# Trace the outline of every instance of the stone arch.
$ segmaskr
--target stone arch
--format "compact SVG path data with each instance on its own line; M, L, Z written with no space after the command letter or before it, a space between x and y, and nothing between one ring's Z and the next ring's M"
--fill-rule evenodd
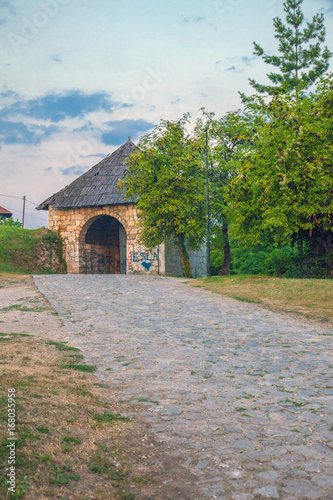
M126 274L127 244L127 233L123 223L117 218L104 212L89 217L79 228L79 272L85 274Z

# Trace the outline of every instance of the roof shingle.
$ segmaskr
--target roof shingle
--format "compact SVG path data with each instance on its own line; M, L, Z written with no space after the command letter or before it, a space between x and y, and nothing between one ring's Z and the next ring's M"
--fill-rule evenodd
M132 203L137 200L126 200L123 192L118 189L117 185L119 180L123 178L127 169L127 163L129 156L137 147L129 138L128 141L111 154L60 191L51 196L38 206L36 210L47 210L50 205L55 209L85 207Z

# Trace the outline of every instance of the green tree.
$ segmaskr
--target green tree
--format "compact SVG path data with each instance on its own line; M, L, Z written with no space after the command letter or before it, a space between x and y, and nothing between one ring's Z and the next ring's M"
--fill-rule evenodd
M317 255L324 255L329 265L332 253L333 227L333 77L329 76L321 79L314 93L297 101L290 95L274 97L267 107L269 119L261 128L258 141L255 148L243 160L236 176L231 182L230 200L232 204L233 221L244 241L254 245L264 241L273 241L278 245L291 243L295 239L307 241Z
M258 83L253 79L249 79L251 86L260 94L269 94L284 93L294 90L303 90L310 87L321 76L328 70L330 58L332 54L328 49L321 46L325 41L324 14L316 14L310 23L303 27L304 21L304 15L301 10L302 0L286 0L283 5L286 16L286 24L278 17L274 18L275 37L279 43L279 55L269 55L258 43L254 42L254 54L263 58L264 62L277 68L279 72L273 71L267 75L271 83L267 85ZM243 102L251 100L240 92Z
M237 171L237 166L244 153L251 145L253 131L251 122L246 114L240 111L226 113L221 119L214 119L214 113L206 112L203 108L204 120L197 120L196 132L202 137L206 130L208 130L209 142L209 165L210 199L211 243L211 260L213 272L222 275L230 275L231 254L229 238L229 224L228 217L229 207L226 197L231 181Z
M153 132L142 137L139 144L139 149L130 155L128 173L126 179L120 182L119 186L124 189L128 198L138 197L137 206L140 219L140 240L148 248L152 248L166 240L173 240L178 247L183 275L191 278L191 272L188 251L198 249L204 241L205 233L205 182L202 144L198 138L189 134L187 128L190 116L186 113L179 121L175 122L162 120L159 126L155 127Z
M22 227L22 223L17 220L16 221L12 218L14 217L4 218L6 217L0 217L0 225L12 226L21 227Z

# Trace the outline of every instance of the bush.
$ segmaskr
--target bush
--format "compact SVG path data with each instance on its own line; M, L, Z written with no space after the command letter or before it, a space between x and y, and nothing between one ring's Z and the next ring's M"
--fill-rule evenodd
M248 274L252 275L259 274L270 276L286 277L293 278L328 278L333 276L331 274L332 264L329 259L333 260L333 256L321 256L315 254L308 244L304 244L304 251L301 257L296 249L290 246L274 247L273 245L263 244L251 250L233 238L231 241L232 263L231 272L234 274Z

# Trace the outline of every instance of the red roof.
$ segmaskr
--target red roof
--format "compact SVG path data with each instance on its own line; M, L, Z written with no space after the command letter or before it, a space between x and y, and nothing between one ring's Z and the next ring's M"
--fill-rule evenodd
M13 214L5 208L1 206L0 207L0 216L12 216Z

